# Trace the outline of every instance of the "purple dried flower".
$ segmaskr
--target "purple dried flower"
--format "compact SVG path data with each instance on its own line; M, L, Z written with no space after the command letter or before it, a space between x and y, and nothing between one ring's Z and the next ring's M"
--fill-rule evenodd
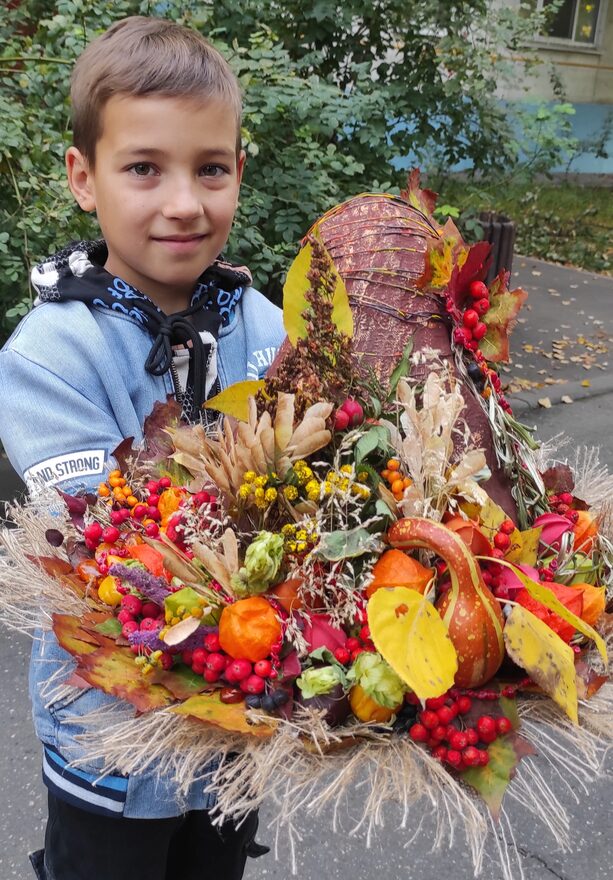
M134 645L154 651L161 650L167 650L168 646L158 638L159 630L136 630L128 635L128 640L130 645Z
M138 590L144 596L160 606L164 606L164 600L171 592L166 581L162 578L154 576L145 570L136 566L131 567L118 563L114 563L109 570L109 574L126 581Z

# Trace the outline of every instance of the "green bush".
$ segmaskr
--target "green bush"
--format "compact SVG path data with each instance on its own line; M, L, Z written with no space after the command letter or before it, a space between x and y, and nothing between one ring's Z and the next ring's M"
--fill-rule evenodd
M534 15L518 16L511 9L493 8L487 0L358 0L343 2L291 0L203 0L157 2L82 0L14 0L0 9L0 107L4 128L0 149L0 299L4 321L0 329L4 336L32 303L27 281L30 266L72 238L96 236L95 223L76 208L64 183L63 154L70 141L68 92L71 65L86 43L116 20L131 14L159 14L189 24L203 31L226 54L245 88L244 140L249 159L229 255L249 264L260 289L277 299L285 270L300 238L316 218L330 206L362 190L397 189L405 174L395 171L391 160L412 152L424 169L445 168L465 158L481 173L513 167L519 156L509 117L495 99L495 86L509 69L504 50L514 49L536 28Z

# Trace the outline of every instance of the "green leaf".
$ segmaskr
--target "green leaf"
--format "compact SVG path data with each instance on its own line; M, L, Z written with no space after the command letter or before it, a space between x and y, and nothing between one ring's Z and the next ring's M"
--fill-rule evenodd
M122 626L118 619L113 616L109 616L107 620L96 625L94 630L112 638L116 638L122 633Z
M305 296L311 285L307 275L310 270L312 261L312 246L308 241L301 249L289 269L283 291L283 317L285 329L291 343L295 346L298 339L306 337L306 324L302 314L311 307ZM340 331L349 337L353 336L353 318L346 289L343 281L330 258L331 271L335 279L335 283L332 300L333 304L332 319Z
M383 425L374 425L364 434L359 439L355 445L354 450L354 456L356 469L359 469L360 465L364 459L372 453L378 450L383 454L387 451L390 441L390 437L389 430Z
M407 376L410 371L410 358L413 348L413 339L411 338L405 347L398 363L391 374L389 384L389 392L388 399L392 398L396 390L399 380Z
M514 732L497 739L488 746L489 761L487 765L468 769L462 773L462 779L474 788L481 796L488 806L494 818L498 820L504 795L508 786L514 775L518 764L521 758L535 753L533 746L525 739Z
M248 406L249 398L254 396L266 386L264 380L245 380L231 385L205 402L204 408L215 410L244 422L248 421L249 414Z
M343 559L356 557L373 552L379 548L379 538L372 535L364 527L358 527L351 530L345 530L323 533L317 546L313 552L317 556L330 561L339 561Z

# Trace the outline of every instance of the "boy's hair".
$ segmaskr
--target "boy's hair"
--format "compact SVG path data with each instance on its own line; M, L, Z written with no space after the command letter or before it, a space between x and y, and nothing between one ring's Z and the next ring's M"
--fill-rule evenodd
M169 20L137 16L132 16L117 22L90 44L78 58L72 76L71 87L73 142L90 163L94 165L96 144L102 135L102 112L107 101L114 95L143 96L151 94L173 97L217 98L227 103L237 122L237 155L240 150L240 135L242 100L240 85L228 64L219 52L198 33Z

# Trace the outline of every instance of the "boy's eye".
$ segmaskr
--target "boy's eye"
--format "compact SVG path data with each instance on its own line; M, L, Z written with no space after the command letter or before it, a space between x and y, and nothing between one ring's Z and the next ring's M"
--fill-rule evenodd
M131 166L131 170L138 176L148 176L152 171L152 166L148 163L136 163Z
M201 168L201 172L202 176L213 177L218 177L225 173L227 173L227 169L221 166L212 164L210 165L206 165Z

